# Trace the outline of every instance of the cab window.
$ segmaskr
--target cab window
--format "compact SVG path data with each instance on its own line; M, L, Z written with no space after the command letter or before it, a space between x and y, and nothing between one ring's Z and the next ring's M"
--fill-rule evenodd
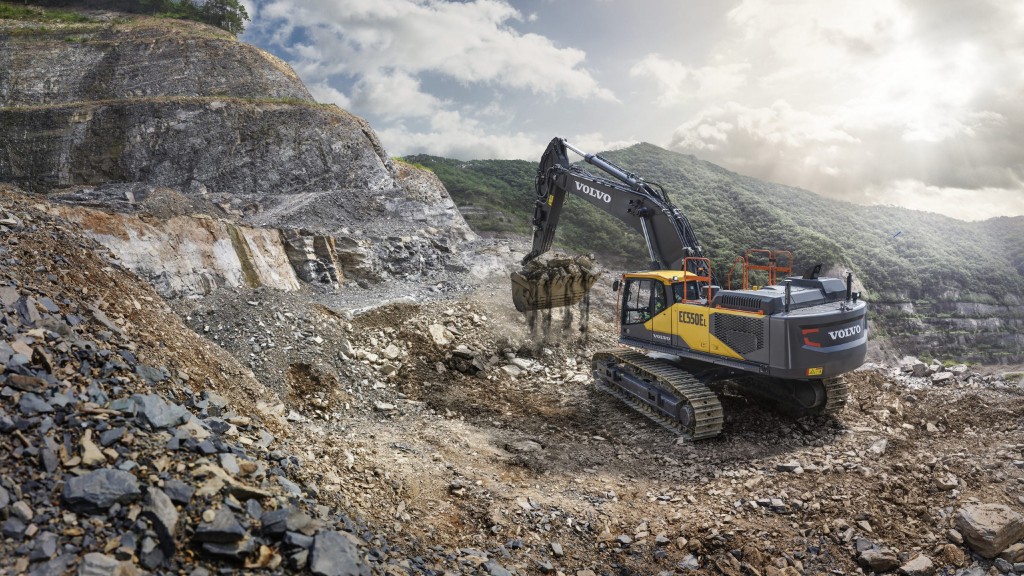
M660 282L650 279L629 279L626 284L623 302L623 324L634 324L643 323L666 308L666 301L665 286Z

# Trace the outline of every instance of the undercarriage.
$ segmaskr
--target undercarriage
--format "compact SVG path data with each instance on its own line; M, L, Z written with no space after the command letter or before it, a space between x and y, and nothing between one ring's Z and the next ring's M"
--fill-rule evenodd
M726 381L743 393L767 401L783 412L797 416L823 415L840 411L846 402L848 393L842 377L819 380L793 380L754 376L738 376L694 362L676 362L623 348L598 351L592 358L592 368L596 384L668 430L692 440L711 438L721 433L724 420L723 410L717 395L710 385Z

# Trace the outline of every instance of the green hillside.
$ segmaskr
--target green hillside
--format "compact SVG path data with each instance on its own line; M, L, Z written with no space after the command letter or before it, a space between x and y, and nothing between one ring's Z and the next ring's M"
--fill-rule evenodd
M719 275L724 278L734 257L750 247L792 250L797 271L821 262L826 269L850 269L864 282L876 300L927 301L942 297L949 291L979 293L985 303L1004 303L1003 295L1015 298L1024 292L1024 218L1001 218L979 223L964 222L935 214L891 207L865 206L828 199L807 191L745 177L704 161L645 143L601 155L665 188L673 202L689 217ZM405 158L435 171L461 209L469 209L467 219L477 232L529 233L537 163L517 160L487 160L463 161L420 155ZM647 260L641 237L589 204L570 195L561 222L555 246L572 252L594 252L608 259Z
M645 143L601 156L665 188L673 202L688 216L722 283L734 258L750 247L791 250L797 272L819 263L834 275L850 269L864 285L880 333L904 344L900 348L913 352L920 349L986 362L1022 362L1024 354L1020 329L1024 323L1024 217L998 218L982 222L965 222L935 214L893 207L860 205L829 199L807 191L746 177L704 161ZM486 160L467 162L421 155L407 158L436 172L477 232L529 234L537 162ZM648 260L640 237L588 203L570 196L557 234L556 248L572 252L594 252L609 266Z

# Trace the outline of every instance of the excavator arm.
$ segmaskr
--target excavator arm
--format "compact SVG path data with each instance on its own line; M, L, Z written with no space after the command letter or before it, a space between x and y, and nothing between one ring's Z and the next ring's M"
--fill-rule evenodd
M580 151L561 138L555 138L549 144L540 162L536 183L536 195L533 221L534 233L532 250L523 260L524 265L550 249L567 194L574 194L618 219L641 234L648 250L651 269L681 269L686 257L703 257L701 248L688 220L669 200L663 190L628 172L599 156ZM588 163L600 169L612 178L598 176L570 164L567 152L570 150L578 154Z
M522 262L524 269L512 274L513 302L518 310L525 311L572 305L583 299L595 280L588 267L577 262L558 260L547 266L538 265L536 259L550 250L567 195L575 195L620 220L643 236L650 260L649 269L681 270L688 257L703 257L701 247L687 218L670 201L662 189L596 155L586 153L570 145L564 138L553 138L540 160L536 181L536 194L533 220L534 232L532 249ZM569 162L568 151L578 154L588 163L600 169L604 175L596 175ZM700 275L710 275L710 270L690 270ZM691 267L700 265L698 260L689 260Z

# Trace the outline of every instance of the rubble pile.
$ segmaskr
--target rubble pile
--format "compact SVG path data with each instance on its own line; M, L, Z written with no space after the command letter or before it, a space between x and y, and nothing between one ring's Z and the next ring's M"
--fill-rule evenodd
M436 300L410 300L377 286L378 307L361 291L348 308L339 306L341 295L250 289L220 290L203 299L174 301L169 305L73 226L18 195L0 195L0 546L0 572L35 574L227 573L401 574L731 574L862 573L945 574L1024 573L1024 391L1017 377L974 367L944 366L908 359L897 365L868 365L847 376L852 398L838 416L794 421L724 387L720 390L727 418L722 437L695 444L677 439L590 385L590 356L616 342L611 313L597 312L586 337L573 328L537 340L528 319L510 310L505 284L479 284Z

